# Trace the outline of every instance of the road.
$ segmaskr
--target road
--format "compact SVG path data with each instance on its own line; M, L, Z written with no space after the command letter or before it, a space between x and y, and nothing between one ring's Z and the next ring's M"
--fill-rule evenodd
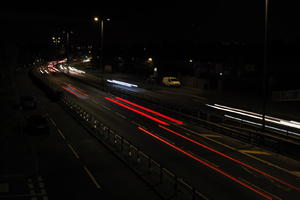
M40 114L48 117L50 126L50 134L45 136L30 136L29 135L11 131L7 131L7 138L1 147L0 188L0 199L48 199L90 199L152 199L160 199L158 195L144 182L130 169L110 151L91 136L86 129L81 126L72 116L68 115L60 105L48 99L46 95L32 83L26 74L18 74L16 78L17 81L18 95L29 95L34 97L37 101L37 108L32 110L26 110L18 111L24 119L34 114ZM9 118L10 114L14 119L17 115L13 111L9 110L11 112L4 112L4 115L10 119L12 124L18 124L18 120ZM8 126L11 130L12 125Z
M94 115L104 123L113 128L121 135L165 167L184 179L190 184L194 186L208 197L214 199L297 199L300 194L300 179L297 175L300 170L298 161L292 160L288 158L279 156L277 157L272 153L212 132L202 128L196 124L190 123L181 119L175 119L170 116L166 116L157 109L153 111L148 108L144 108L140 102L132 102L101 91L97 89L60 74L52 73L43 77L60 88L73 100L88 112Z

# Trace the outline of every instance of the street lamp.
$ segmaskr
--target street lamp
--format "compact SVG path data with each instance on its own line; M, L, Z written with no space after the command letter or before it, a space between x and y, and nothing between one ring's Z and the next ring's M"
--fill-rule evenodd
M103 62L104 46L104 39L103 35L104 29L104 21L110 21L110 19L108 18L104 18L94 17L94 22L98 23L100 20L100 25L101 37L100 46L101 44L100 48L101 52L100 50L100 66L103 67Z
M267 77L266 79L267 73L267 56L268 38L268 12L269 0L265 0L265 8L264 33L264 59L263 76L263 102L262 119L262 129L265 130L265 124L266 126L265 119L266 112L267 94Z

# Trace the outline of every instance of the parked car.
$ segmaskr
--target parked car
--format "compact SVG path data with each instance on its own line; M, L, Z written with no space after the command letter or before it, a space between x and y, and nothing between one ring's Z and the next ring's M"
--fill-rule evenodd
M28 118L27 119L25 130L25 132L29 135L33 136L44 135L48 135L50 132L50 127L48 119L44 116L39 114L35 114L33 115L32 115Z
M180 87L181 85L180 81L175 77L163 77L162 81L163 85L170 87Z
M20 99L20 105L22 109L27 110L31 110L35 109L37 105L36 106L36 101L34 97L30 96L21 96Z

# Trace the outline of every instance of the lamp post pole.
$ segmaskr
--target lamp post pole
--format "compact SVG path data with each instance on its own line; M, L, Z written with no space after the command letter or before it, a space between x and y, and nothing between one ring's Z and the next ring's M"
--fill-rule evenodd
M264 29L264 58L263 75L263 102L262 119L262 126L263 132L265 129L265 124L266 126L265 117L266 113L267 95L267 72L268 56L267 52L268 48L268 12L269 0L265 0L265 12Z
M104 53L104 21L107 20L105 21L110 21L110 19L108 18L101 18L101 19L97 17L94 17L94 21L96 22L100 22L100 37L101 35L100 42L100 67L103 67Z

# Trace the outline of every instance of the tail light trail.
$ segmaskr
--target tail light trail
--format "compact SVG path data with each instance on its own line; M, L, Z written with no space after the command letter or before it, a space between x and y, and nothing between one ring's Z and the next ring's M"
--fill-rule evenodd
M271 200L273 199L273 197L261 191L234 177L218 168L206 162L201 159L182 149L172 144L158 136L148 131L141 127L138 127L138 129L164 143L176 150L184 154L202 164L219 173L230 179L239 184L247 188L265 198Z

